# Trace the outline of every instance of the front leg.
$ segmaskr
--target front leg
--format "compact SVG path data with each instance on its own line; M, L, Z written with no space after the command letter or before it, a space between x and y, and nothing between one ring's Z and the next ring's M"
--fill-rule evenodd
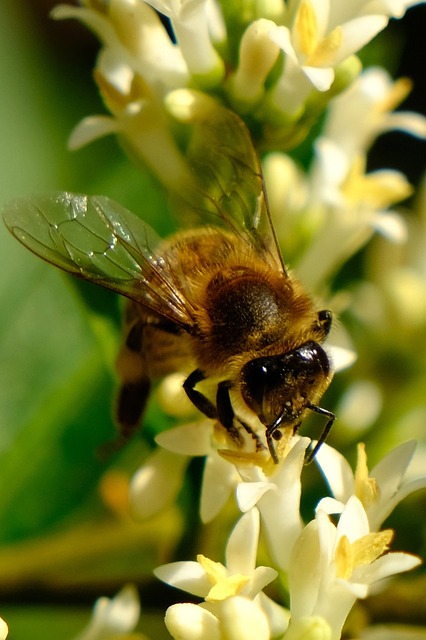
M213 403L203 394L195 389L195 386L201 381L206 379L205 374L199 369L195 369L188 377L183 384L183 387L189 399L199 411L211 419L218 419L218 413Z
M234 421L235 415L233 407L231 402L229 390L230 390L230 385L229 381L223 381L219 383L217 391L216 400L217 411L219 420L229 434L231 438L241 446L243 441L238 429L236 427Z
M240 433L235 424L234 420L237 420L238 422L253 439L255 441L256 451L260 452L264 448L259 436L255 433L251 427L235 415L230 396L231 383L228 381L222 381L218 386L216 399L218 416L221 423L226 429L233 439L241 446L243 443Z
M195 369L184 382L183 387L188 397L198 410L212 420L218 420L230 435L232 439L241 445L242 441L240 434L234 424L234 413L229 395L229 383L225 382L219 383L216 398L216 406L203 394L194 388L200 382L206 379L205 374L199 369Z

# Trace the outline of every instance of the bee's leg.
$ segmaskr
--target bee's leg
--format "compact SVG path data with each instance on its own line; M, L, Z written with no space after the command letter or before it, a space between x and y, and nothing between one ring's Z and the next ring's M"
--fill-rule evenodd
M120 432L120 441L128 441L139 426L149 396L151 385L150 380L146 375L137 381L132 383L124 383L119 389L117 402L116 417Z
M229 391L231 386L229 381L224 381L218 384L217 399L216 397L218 415L221 423L238 443L242 445L242 439L235 426L234 421L235 419L253 439L255 441L256 451L260 451L264 449L264 447L258 435L250 426L235 415L231 401Z
M189 399L199 411L211 419L218 419L218 414L215 406L209 399L200 392L195 389L195 386L201 381L206 379L205 374L200 369L196 369L188 376L183 384L183 387Z
M220 422L225 428L233 440L242 447L243 441L238 429L235 425L234 420L236 416L232 405L229 392L230 384L228 381L222 381L218 386L216 398L218 418ZM241 423L244 427L246 426L242 423Z
M322 408L315 405L309 404L307 408L321 415L323 415L329 418L320 436L314 448L310 451L305 460L305 464L310 464L314 458L321 446L325 441L331 429L336 418L335 414L328 410Z
M139 320L130 328L125 341L117 359L116 367L122 381L118 394L116 413L116 418L120 433L118 444L123 443L129 439L138 427L148 399L151 383L141 351L144 323Z

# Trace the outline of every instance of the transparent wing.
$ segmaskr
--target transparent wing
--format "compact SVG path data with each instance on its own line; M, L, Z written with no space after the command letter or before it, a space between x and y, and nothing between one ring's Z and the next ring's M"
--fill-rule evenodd
M117 292L142 304L156 313L181 326L187 330L192 323L190 310L184 298L166 275L161 261L155 256L154 249L160 240L155 232L135 215L107 197L92 197L64 192L19 199L8 204L3 212L4 221L11 232L20 242L38 256L67 272Z
M237 115L216 103L211 109L196 117L190 124L191 135L186 154L191 171L191 177L188 185L177 198L181 216L190 218L187 224L202 223L226 228L256 249L257 253L274 268L285 274L286 272L276 238L271 218L259 159L246 126Z

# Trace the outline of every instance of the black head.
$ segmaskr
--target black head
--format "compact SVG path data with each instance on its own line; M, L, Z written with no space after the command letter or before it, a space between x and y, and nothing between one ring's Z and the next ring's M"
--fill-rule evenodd
M290 427L297 428L306 409L316 409L315 404L327 388L331 379L331 367L329 358L323 348L316 341L309 341L284 354L262 357L251 360L242 368L240 376L242 397L250 409L258 416L260 420L267 428L267 435L268 443L271 449L271 437L279 439L281 432L277 431L281 428ZM271 452L276 462L276 455Z

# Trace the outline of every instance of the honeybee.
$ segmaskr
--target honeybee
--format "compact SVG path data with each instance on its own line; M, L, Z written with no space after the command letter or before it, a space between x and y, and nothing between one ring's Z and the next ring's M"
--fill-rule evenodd
M193 124L193 137L186 152L190 171L187 184L174 201L192 226L162 241L143 220L106 197L59 193L17 200L5 207L4 220L11 233L32 252L63 270L128 297L124 321L124 342L116 363L121 382L118 399L117 420L123 440L131 436L142 417L153 381L176 371L187 375L182 387L200 413L220 423L237 446L242 444L243 429L252 435L257 450L264 449L263 438L275 464L280 461L273 442L281 438L285 429L295 433L308 410L327 417L325 429L307 459L312 459L331 428L335 415L317 404L332 379L332 366L322 345L331 328L332 314L327 310L318 310L303 288L287 271L281 256L269 212L260 163L245 125L235 114L221 107ZM262 437L252 423L256 417Z

